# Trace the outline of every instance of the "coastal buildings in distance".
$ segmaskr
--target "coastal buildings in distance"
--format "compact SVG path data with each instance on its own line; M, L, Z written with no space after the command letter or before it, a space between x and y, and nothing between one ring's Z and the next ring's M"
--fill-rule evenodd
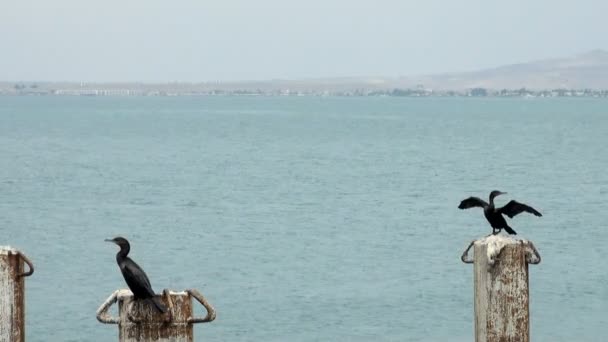
M493 68L462 72L451 72L425 75L399 76L339 77L300 79L277 79L262 81L248 81L226 82L215 81L199 82L168 82L164 83L118 82L91 83L83 82L16 82L0 81L0 95L48 95L71 96L260 96L341 96L442 97L460 96L465 97L608 97L608 51L598 49L568 57L547 59L501 66Z
M316 86L312 87L299 86L294 89L272 86L268 84L258 87L240 87L236 84L225 86L218 84L189 84L185 83L153 84L76 84L66 83L62 84L48 83L16 83L0 82L0 95L37 96L344 96L409 97L550 97L608 97L608 89L569 89L563 88L542 90L521 88L517 89L490 89L477 87L461 90L435 90L419 85L412 89L408 88L392 88L388 89L360 87L331 87L325 88Z

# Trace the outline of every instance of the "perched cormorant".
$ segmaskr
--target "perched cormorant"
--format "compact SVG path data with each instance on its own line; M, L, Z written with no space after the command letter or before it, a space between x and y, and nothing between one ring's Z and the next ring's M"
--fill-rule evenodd
M513 235L517 234L511 227L510 228L502 215L507 215L510 219L523 212L531 213L537 216L542 216L542 214L533 208L525 204L520 203L514 200L512 200L504 206L500 208L495 208L494 203L494 197L507 193L495 190L489 194L489 204L483 200L477 197L469 197L461 202L458 208L461 209L466 209L474 207L480 207L484 209L484 215L492 227L494 235L500 232L501 229L505 229L506 232Z
M132 292L135 300L142 300L151 301L154 305L161 313L165 313L167 310L165 306L155 297L155 293L152 288L149 280L147 276L140 266L127 256L130 250L130 244L124 237L116 237L113 239L105 239L105 241L114 243L118 245L120 249L116 256L117 263L128 286Z

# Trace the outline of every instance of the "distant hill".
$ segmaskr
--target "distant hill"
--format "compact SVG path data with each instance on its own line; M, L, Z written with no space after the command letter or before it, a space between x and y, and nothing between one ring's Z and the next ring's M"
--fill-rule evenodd
M583 54L567 58L548 59L509 65L476 71L400 77L377 77L327 78L300 80L279 80L255 82L238 82L221 84L228 89L240 88L257 89L289 89L293 91L352 91L363 90L368 91L394 89L431 89L435 91L461 91L474 88L484 88L493 90L526 88L532 90L569 89L585 89L608 90L608 51L600 50L594 50Z
M572 89L608 89L608 52L603 50L596 50L569 58L549 59L503 66L495 68L469 72L440 74L417 77L406 77L396 80L396 84L410 87L420 84L426 88L458 90L478 87L492 89L516 89L520 88L535 89L555 89L559 88Z
M295 91L314 91L325 90L330 91L383 90L399 88L404 89L431 89L435 91L462 91L474 88L484 88L493 90L526 88L532 90L569 89L585 89L608 90L608 51L600 50L594 50L574 57L539 60L531 62L508 65L494 68L468 72L458 72L416 76L389 77L328 78L301 80L279 80L259 82L223 84L230 88L237 86L255 86L261 89L275 88L288 89Z
M270 83L295 90L308 89L312 88L317 89L325 88L331 91L364 89L369 90L381 90L398 88L405 89L430 89L440 91L461 91L474 88L483 88L496 90L525 88L532 90L567 89L608 89L608 51L600 50L595 50L573 57L540 60L531 62L508 65L494 68L468 72L448 73L393 78L387 77L363 78L342 78L290 81L274 81Z

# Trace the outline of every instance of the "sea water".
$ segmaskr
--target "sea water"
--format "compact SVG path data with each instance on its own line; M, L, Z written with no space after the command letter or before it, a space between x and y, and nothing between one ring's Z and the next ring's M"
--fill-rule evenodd
M509 221L520 237L532 240L542 255L542 264L530 266L531 335L534 341L602 341L608 334L608 267L606 260L608 237L608 102L604 99L342 98L320 97L0 97L0 245L16 246L34 261L35 273L26 279L27 341L117 341L117 326L98 323L94 312L115 289L127 287L114 260L117 247L102 240L121 235L131 240L131 256L145 269L155 290L198 288L218 311L213 323L195 325L195 337L208 341L471 341L473 336L473 266L461 263L460 255L471 240L492 232L479 209L457 210L460 200L471 195L485 198L494 188L509 193L496 199L500 206L512 198L536 207L544 217L522 214Z

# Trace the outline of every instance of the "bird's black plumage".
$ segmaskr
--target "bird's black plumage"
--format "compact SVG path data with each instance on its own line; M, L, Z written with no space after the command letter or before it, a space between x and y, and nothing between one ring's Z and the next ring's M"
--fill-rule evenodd
M505 229L506 232L513 235L517 234L507 223L502 214L507 215L510 219L523 212L531 213L537 216L542 216L542 214L533 208L525 204L512 200L504 206L500 208L496 208L494 205L494 198L499 195L507 194L494 189L490 194L488 203L477 197L470 197L460 202L459 209L466 209L476 207L480 207L484 209L484 215L492 227L493 229L493 234L499 233L501 229Z
M149 280L142 268L130 258L128 256L130 249L130 244L124 237L117 237L113 239L107 239L104 241L112 242L118 245L120 249L116 256L116 260L123 276L132 293L135 300L146 300L151 301L154 306L162 313L166 313L167 309L156 297Z

